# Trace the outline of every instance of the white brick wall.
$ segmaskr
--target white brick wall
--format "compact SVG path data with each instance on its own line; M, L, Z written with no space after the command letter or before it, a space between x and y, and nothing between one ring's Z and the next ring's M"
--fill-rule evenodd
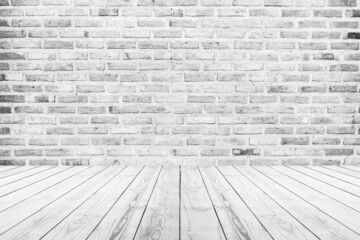
M360 0L0 0L0 113L0 164L93 164L169 162L182 163L237 164L348 164L360 163L359 109L360 101L359 45L360 41Z

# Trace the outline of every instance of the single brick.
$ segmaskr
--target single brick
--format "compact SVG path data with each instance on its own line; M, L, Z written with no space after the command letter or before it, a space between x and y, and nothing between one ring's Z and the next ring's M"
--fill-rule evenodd
M25 30L0 30L0 39L3 38L25 38L26 34Z
M261 154L261 150L259 149L252 148L248 149L243 149L236 148L232 149L232 154L235 156L252 156L250 155L254 156L259 155Z
M344 7L353 7L357 6L357 1L355 0L328 0L328 6L333 6L337 7L341 6Z
M347 33L347 38L350 39L360 39L360 32L351 32Z
M309 137L282 137L281 140L281 145L308 145L310 141Z
M5 53L0 53L0 60L24 60L26 59L26 55L24 53L8 52L3 52Z

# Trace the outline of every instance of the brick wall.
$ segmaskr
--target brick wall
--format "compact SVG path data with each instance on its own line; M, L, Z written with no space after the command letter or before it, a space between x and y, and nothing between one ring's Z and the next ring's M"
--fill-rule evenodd
M360 1L354 0L0 0L0 82L0 156L0 164L96 164L161 162L225 164L343 164L360 163L359 108L360 102L359 85Z

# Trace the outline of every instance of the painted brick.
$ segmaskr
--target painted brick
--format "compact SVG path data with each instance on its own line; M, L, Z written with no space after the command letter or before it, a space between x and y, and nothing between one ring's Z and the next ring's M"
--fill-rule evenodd
M161 157L160 161L183 162L194 159L212 164L295 165L321 165L357 162L359 139L359 98L360 66L358 19L360 15L358 0L130 0L41 0L0 0L0 27L0 50L0 93L0 145L0 164L35 165L90 165L100 163L109 163L109 159L125 156L127 162L146 163L153 157Z

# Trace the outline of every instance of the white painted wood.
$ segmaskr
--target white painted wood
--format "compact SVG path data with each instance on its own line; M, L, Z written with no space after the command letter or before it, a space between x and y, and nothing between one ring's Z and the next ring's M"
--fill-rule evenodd
M209 194L216 209L227 239L259 239L268 240L272 239L268 232L266 230L261 224L256 217L234 191L227 181L215 167L200 167L200 171L208 190Z
M251 180L259 188L273 199L287 211L297 219L312 232L321 239L333 240L344 239L360 240L360 236L356 233L343 225L315 207L276 183L252 168L248 167L236 167L239 172Z
M256 167L256 169L275 181L286 188L290 191L307 200L311 204L326 213L330 216L336 219L341 222L349 228L356 232L360 235L360 215L359 213L320 193L304 185L269 167Z
M181 168L181 240L198 240L205 239L212 240L225 239L225 237L219 221L217 217L212 204L197 167L186 166Z
M102 220L87 239L89 240L124 239L133 239L136 233L137 228L147 204L161 169L160 167L147 167L135 180L130 186L121 198L121 201L117 201L110 211Z
M290 214L280 207L277 203L267 196L264 192L260 190L252 183L237 171L233 168L225 167L219 167L220 171L221 171L237 193L249 207L251 210L258 218L274 239L283 240L293 239L302 240L306 240L319 239L290 215Z

